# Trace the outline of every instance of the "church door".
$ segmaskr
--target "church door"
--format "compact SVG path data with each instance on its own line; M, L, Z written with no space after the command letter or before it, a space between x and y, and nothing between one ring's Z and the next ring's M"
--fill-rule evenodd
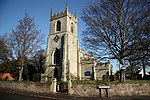
M54 79L55 77L58 81L58 69L56 67L54 70Z
M60 53L58 49L56 48L54 55L54 64L57 64L55 65L60 64Z

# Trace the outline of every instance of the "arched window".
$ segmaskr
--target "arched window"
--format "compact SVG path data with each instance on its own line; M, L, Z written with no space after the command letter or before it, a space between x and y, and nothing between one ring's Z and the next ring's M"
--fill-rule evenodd
M61 31L61 23L58 19L57 24L56 31Z
M58 49L56 48L55 52L54 53L54 64L60 64L60 53Z
M71 31L73 34L74 28L73 23L71 23Z

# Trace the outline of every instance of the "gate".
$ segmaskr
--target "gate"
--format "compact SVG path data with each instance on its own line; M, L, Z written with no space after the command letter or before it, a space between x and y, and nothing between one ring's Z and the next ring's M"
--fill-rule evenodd
M58 81L57 83L57 87L56 88L57 92L68 92L68 82Z

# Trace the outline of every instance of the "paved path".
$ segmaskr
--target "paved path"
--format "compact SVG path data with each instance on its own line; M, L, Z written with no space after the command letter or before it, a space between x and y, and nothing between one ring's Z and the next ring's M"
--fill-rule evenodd
M5 99L2 100L150 100L150 95L148 96L140 96L124 97L108 97L110 98L104 97L103 98L97 97L83 97L73 96L69 96L65 93L48 94L44 94L40 93L41 94L30 92L21 92L8 89L1 89L0 87L0 97Z
M47 100L43 98L38 98L34 97L26 96L14 94L2 93L1 91L0 96L1 100ZM54 99L48 99L51 100L56 100Z

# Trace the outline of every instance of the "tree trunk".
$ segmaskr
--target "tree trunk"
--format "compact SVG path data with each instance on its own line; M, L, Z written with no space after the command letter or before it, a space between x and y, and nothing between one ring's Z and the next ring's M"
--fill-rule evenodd
M145 66L144 60L142 60L143 73L144 74L143 79L146 79L146 75Z
M122 80L123 78L122 82L125 82L126 80L125 74L125 70L123 68L123 73L122 78L123 76Z
M25 61L24 60L24 55L22 53L22 57L20 61L20 65L21 67L19 71L19 81L22 81L22 77L24 65Z
M120 69L120 73L119 82L122 82L122 71Z
M122 68L122 70L120 70L120 78L119 82L125 82L126 78L125 77L125 72Z
M133 66L131 66L131 77L130 75L131 80L135 79L133 77Z
M22 80L23 68L22 66L19 71L19 81L23 81Z
M134 74L133 69L133 65L131 61L130 61L131 73L131 79L133 80L134 79L134 75L132 74Z
M122 70L122 65L123 65L120 61L120 77L119 82L125 82L125 72L123 68Z

